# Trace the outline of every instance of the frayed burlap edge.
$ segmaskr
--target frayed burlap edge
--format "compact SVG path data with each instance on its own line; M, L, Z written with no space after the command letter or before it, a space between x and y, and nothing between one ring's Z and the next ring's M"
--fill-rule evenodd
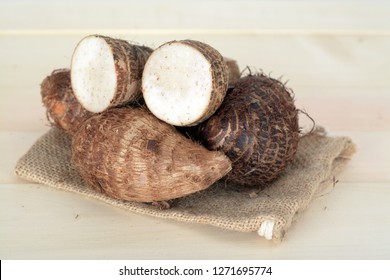
M263 190L257 189L240 191L234 186L227 186L221 181L208 189L173 201L172 207L167 210L161 210L151 204L122 201L97 192L87 186L70 163L71 156L70 141L69 137L57 129L52 128L40 138L18 162L15 168L15 174L26 180L47 185L56 189L69 191L103 201L115 207L122 208L137 213L156 217L173 219L178 221L211 225L230 230L245 232L257 232L261 236L277 242L281 241L291 224L321 191L332 183L333 178L345 165L355 151L355 146L349 137L327 137L322 129L318 129L308 135L301 137L297 153L293 161L287 168L280 178Z

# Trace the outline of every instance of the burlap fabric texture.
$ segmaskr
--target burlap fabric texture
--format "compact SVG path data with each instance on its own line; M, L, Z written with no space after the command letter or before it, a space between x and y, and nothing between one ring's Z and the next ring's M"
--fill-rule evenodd
M335 176L351 157L355 150L354 145L348 137L327 137L323 131L318 129L314 132L302 137L294 160L287 168L280 178L262 190L237 191L236 187L226 185L220 182L203 191L175 200L170 209L162 210L152 204L129 202L114 199L93 190L86 185L71 164L71 139L58 129L52 128L38 140L18 162L15 168L15 173L21 178L46 185L54 188L73 192L103 201L115 207L119 207L138 213L185 222L214 225L221 228L245 232L257 232L259 235L277 242L281 241L291 224L324 188L332 184Z

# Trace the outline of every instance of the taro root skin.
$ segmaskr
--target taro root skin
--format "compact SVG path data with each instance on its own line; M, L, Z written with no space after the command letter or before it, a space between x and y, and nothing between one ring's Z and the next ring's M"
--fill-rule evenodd
M70 69L57 69L44 79L41 84L41 94L42 102L46 109L46 114L49 121L52 125L62 130L71 135L75 133L80 125L87 119L93 115L91 112L89 112L83 108L76 98L71 87L70 73Z
M91 118L86 121L72 140L72 162L85 181L95 189L115 198L130 201L145 202L164 201L184 196L207 188L224 176L231 170L231 162L222 152L210 151L186 138L179 133L170 125L159 120L144 108L113 108Z
M262 74L258 74L241 78L233 84L219 110L209 119L198 127L197 132L199 139L209 150L221 150L232 160L233 168L226 178L228 182L249 187L264 187L279 176L293 158L297 149L299 137L298 111L295 106L291 92L279 81Z
M230 58L224 57L224 61L227 67L229 84L231 84L238 80L241 76L241 74L240 69L236 60Z

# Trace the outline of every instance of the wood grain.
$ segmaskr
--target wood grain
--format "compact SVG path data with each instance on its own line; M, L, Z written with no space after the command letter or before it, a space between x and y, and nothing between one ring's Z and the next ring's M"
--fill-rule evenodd
M388 259L390 255L389 223L390 179L390 54L390 3L385 1L261 1L243 0L181 1L177 0L161 1L75 1L20 1L2 0L0 4L0 186L0 257L16 259L181 259ZM287 83L294 91L297 106L310 114L318 125L324 126L330 135L350 136L357 146L357 152L341 174L337 176L338 183L324 195L317 198L291 228L284 243L276 245L261 239L256 235L225 231L212 227L178 223L134 214L69 193L55 191L43 185L26 182L15 177L13 169L18 158L49 128L39 94L41 81L55 69L69 67L73 50L79 40L92 33L98 33L140 43L155 48L165 42L176 39L196 39L212 45L225 56L236 59L243 70L247 66L253 71L260 70ZM305 130L310 128L310 121L301 114L300 123Z

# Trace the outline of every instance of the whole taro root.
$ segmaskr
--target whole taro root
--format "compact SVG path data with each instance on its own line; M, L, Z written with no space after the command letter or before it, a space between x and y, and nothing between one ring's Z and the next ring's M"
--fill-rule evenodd
M41 93L42 101L46 109L46 114L49 121L52 125L64 131L70 135L73 135L81 124L82 123L94 114L83 108L74 95L71 85L70 74L70 69L58 69L53 71L50 75L43 80L41 84Z
M279 81L261 74L245 76L236 81L228 92L220 108L213 116L198 127L195 133L199 139L208 149L222 151L231 159L233 168L226 178L228 182L251 187L263 187L278 177L295 155L299 139L298 111L295 106L291 92Z
M184 196L207 188L224 176L231 170L231 162L223 153L216 151L210 151L198 144L184 137L172 126L159 120L147 110L142 108L114 108L89 118L79 129L72 142L72 162L85 181L95 189L112 197L129 201L146 202L164 201Z

